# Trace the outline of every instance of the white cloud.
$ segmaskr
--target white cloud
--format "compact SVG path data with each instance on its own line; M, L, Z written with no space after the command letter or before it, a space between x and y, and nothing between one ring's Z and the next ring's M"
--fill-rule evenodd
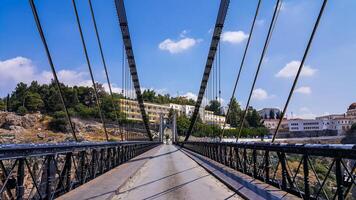
M20 57L17 57L2 61L0 61L0 85L6 85L13 82L18 83L18 82L22 82L29 83L36 78L39 74L36 74L36 68L33 64L31 60L23 57L18 56ZM47 75L47 73L44 74Z
M252 94L252 98L256 100L264 100L269 98L272 97L268 95L267 91L261 88L257 88L259 89L255 89Z
M88 79L88 74L87 72L83 72L71 70L61 70L57 73L59 81L67 85L72 86L88 86L88 87L92 86L92 81Z
M307 86L303 86L298 88L294 91L297 93L304 94L311 94L312 92L312 91L311 87Z
M288 63L274 76L279 77L286 78L295 77L300 66L301 62L299 61L292 61ZM303 76L312 76L318 71L310 66L304 65L300 75Z
M180 95L187 98L189 99L196 100L197 100L197 95L191 92L187 92L186 94Z
M293 118L308 119L315 119L315 118L317 115L312 112L308 107L301 107L299 110L299 112L295 114L293 112L293 115L291 114L292 115L288 118Z
M222 34L222 41L225 42L236 44L240 43L247 39L250 36L242 31L227 31L223 33Z
M192 38L183 38L183 39L176 41L175 41L171 39L167 39L165 40L159 44L159 49L168 51L172 54L174 54L182 52L189 49L199 43L199 40Z
M1 91L5 92L9 92L14 89L19 82L23 82L29 84L33 81L37 81L41 84L49 83L53 78L52 72L44 70L40 72L37 67L33 64L32 60L24 57L17 57L2 61L0 61L0 87ZM79 86L92 86L92 81L87 77L89 77L87 72L71 70L58 70L57 74L59 81L67 85L72 86L76 85Z
M312 113L303 113L299 114L293 115L293 118L304 119L315 119L316 117L316 115Z

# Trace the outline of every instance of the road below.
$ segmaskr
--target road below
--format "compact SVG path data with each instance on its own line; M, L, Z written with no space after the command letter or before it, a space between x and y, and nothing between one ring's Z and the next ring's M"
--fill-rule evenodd
M216 200L231 199L243 199L232 191L207 172L173 145L162 145L156 154L137 172L135 176L119 189L116 196L113 197L114 200L125 199L139 200L143 199L147 200L158 199L172 199L176 200L185 199L209 200L212 199Z

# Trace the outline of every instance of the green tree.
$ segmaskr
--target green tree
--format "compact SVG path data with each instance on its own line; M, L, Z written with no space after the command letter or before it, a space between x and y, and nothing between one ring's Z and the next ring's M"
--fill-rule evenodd
M28 110L30 112L40 111L41 107L42 109L44 105L44 103L40 95L41 94L29 92L26 96L25 99L25 106Z
M240 125L242 113L241 108L239 104L236 99L237 98L233 98L231 102L229 113L227 117L227 123L228 123L233 127L238 127Z
M0 111L5 111L6 105L4 100L2 99L0 99Z
M16 113L19 115L23 116L27 114L28 112L29 111L25 108L27 107L22 106L18 107L18 108Z
M22 83L18 83L14 91L15 92L12 92L10 99L10 110L13 111L17 111L20 106L24 106L24 101L27 91L27 84L20 82Z
M261 119L258 113L255 109L251 108L248 111L246 118L246 120L248 123L249 127L253 127L255 128L260 127L262 126L261 121Z
M67 122L65 112L61 111L57 111L59 112L55 112L52 117L53 117L49 123L49 128L54 131L59 132L67 132Z
M190 123L190 122L189 118L184 115L181 115L177 117L177 131L179 135L185 135L185 134L189 127Z
M143 100L149 102L155 103L156 99L156 92L153 90L147 89L149 90L144 90L142 94Z
M209 102L209 106L208 104L205 109L210 111L214 112L215 115L219 115L221 114L220 110L221 106L220 102L217 100L212 100Z

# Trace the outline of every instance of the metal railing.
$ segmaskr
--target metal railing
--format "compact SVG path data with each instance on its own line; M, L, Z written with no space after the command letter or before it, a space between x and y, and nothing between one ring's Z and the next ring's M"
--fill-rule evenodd
M158 145L158 142L118 142L88 143L83 142L81 143L41 144L0 145L0 199L53 199L89 181L140 154Z
M356 156L356 145L342 145L298 144L281 144L259 143L231 143L197 142L181 142L177 144L245 174L265 182L304 199L351 199L355 198L356 192L352 189L356 184L355 178Z

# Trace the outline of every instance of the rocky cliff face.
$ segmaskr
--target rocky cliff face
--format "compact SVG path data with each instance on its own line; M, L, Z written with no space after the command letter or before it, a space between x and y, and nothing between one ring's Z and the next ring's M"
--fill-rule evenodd
M16 113L0 111L0 143L34 143L55 142L62 142L72 140L72 136L70 132L66 133L54 132L48 129L48 124L51 119L51 117L43 115L39 113L27 114L24 116L17 115ZM76 118L72 118L72 121L75 127L75 131L78 138L82 140L93 141L101 141L105 140L105 137L102 125L94 120L85 120ZM110 135L110 139L117 140L121 140L117 127L111 127L107 129Z
M27 129L34 128L36 124L38 124L42 118L42 115L38 113L34 114L28 114L24 116L20 116L14 113L8 112L0 112L0 127L1 129L10 130L15 130L20 131L24 129Z

